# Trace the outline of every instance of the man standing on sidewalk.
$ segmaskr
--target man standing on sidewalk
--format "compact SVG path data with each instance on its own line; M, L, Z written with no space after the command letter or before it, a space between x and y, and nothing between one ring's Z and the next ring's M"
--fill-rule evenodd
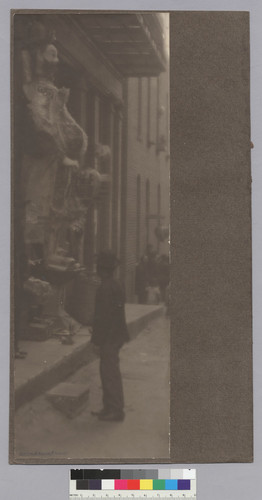
M125 316L125 296L123 288L120 284L114 277L114 272L119 262L113 252L109 251L105 251L98 256L97 263L97 272L101 279L101 284L96 294L92 341L94 345L98 347L100 356L100 372L103 394L103 407L101 411L93 412L100 420L115 421L122 421L124 418L124 402L122 381L119 364L119 351L123 344L129 340Z

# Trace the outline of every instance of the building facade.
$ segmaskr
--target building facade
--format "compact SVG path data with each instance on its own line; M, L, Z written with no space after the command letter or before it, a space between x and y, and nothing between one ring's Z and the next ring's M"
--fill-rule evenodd
M13 169L15 273L17 290L23 290L24 272L20 261L33 263L43 259L43 279L63 288L67 279L58 281L53 277L74 259L75 264L87 271L87 282L91 283L95 274L95 256L101 250L112 248L120 258L119 276L125 283L128 301L135 302L134 282L135 266L149 243L159 253L168 253L169 202L169 84L168 61L164 48L167 20L159 13L121 13L115 14L70 13L60 14L16 14L14 18L14 57L13 80L14 156ZM59 153L52 172L46 181L46 174L52 160L42 157L38 144L28 132L26 140L21 138L21 129L27 129L23 120L23 107L35 107L35 113L39 113L39 97L35 106L32 94L32 84L35 92L50 101L54 93L57 101L63 100L64 117L53 111L54 120L69 120L73 136L62 161L60 157L65 141L59 124L56 132L44 131L54 136ZM44 72L51 65L56 67L54 84L49 82ZM21 208L29 205L35 199L34 213L21 216ZM66 284L66 295L75 294L73 274ZM25 184L26 196L21 193L21 182ZM35 208L40 198L42 205L40 209ZM20 174L30 170L29 178ZM88 147L83 146L87 135ZM36 148L32 153L32 141ZM25 146L30 143L29 153ZM70 275L67 268L64 276Z
M127 83L127 98L126 105L128 118L127 123L128 136L127 147L127 175L125 257L126 268L125 275L126 286L130 300L134 300L135 265L146 251L148 244L152 246L154 251L160 254L169 254L168 239L169 215L169 104L168 70L155 77L128 78Z

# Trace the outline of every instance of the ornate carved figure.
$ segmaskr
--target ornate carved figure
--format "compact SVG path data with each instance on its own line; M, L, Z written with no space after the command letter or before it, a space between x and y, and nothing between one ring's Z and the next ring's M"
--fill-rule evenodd
M87 136L68 111L67 107L70 91L65 88L57 88L54 82L57 66L59 62L54 32L49 30L41 23L35 22L30 25L21 53L23 76L22 89L24 101L23 125L22 186L24 211L23 230L27 262L34 262L36 258L41 260L41 279L51 283L48 292L51 298L42 310L44 316L54 316L53 330L69 328L71 322L63 307L65 291L64 286L81 268L79 262L81 241L86 214L88 207L83 202L79 179L87 176L83 163L87 147ZM31 273L24 286L24 294L31 283L37 283ZM33 301L29 302L27 307L32 309ZM43 322L44 318L38 317L37 321Z
M73 204L77 212L81 212L76 193L73 193L76 200L72 201L72 187L76 184L73 179L74 172L80 168L87 148L87 136L68 111L67 106L70 90L64 88L58 89L53 82L59 60L57 50L54 44L55 38L54 33L38 22L34 22L29 28L28 37L22 52L23 74L23 90L26 100L24 146L25 152L23 164L24 202L26 208L25 215L25 240L28 245L38 242L42 244L45 258L47 262L51 254L56 253L58 246L64 243L51 236L50 224L57 235L65 230L65 220L68 216L70 207L71 217L75 218L76 214L72 214Z

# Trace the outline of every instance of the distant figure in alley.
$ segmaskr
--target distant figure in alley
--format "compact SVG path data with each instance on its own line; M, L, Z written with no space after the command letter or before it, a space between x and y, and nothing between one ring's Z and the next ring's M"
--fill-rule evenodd
M103 408L99 411L92 412L92 414L97 416L100 420L113 421L121 421L125 418L124 409L124 401L122 381L119 364L119 350L129 339L125 316L125 294L123 289L119 282L114 278L114 272L118 264L118 260L112 251L105 251L98 256L97 263L97 272L101 279L101 284L96 294L92 341L99 352L100 358L100 372L103 394Z

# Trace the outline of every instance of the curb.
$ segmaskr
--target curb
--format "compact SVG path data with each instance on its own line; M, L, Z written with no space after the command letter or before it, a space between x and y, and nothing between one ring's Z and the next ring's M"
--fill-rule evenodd
M51 366L32 378L27 380L24 384L20 385L15 391L15 411L24 404L35 398L48 390L57 384L63 381L69 376L82 366L89 363L98 357L94 354L91 342L88 339L85 343L78 347L72 352L68 354L61 360ZM134 320L129 321L127 325L131 341L147 326L149 322L163 315L164 309L163 305Z

